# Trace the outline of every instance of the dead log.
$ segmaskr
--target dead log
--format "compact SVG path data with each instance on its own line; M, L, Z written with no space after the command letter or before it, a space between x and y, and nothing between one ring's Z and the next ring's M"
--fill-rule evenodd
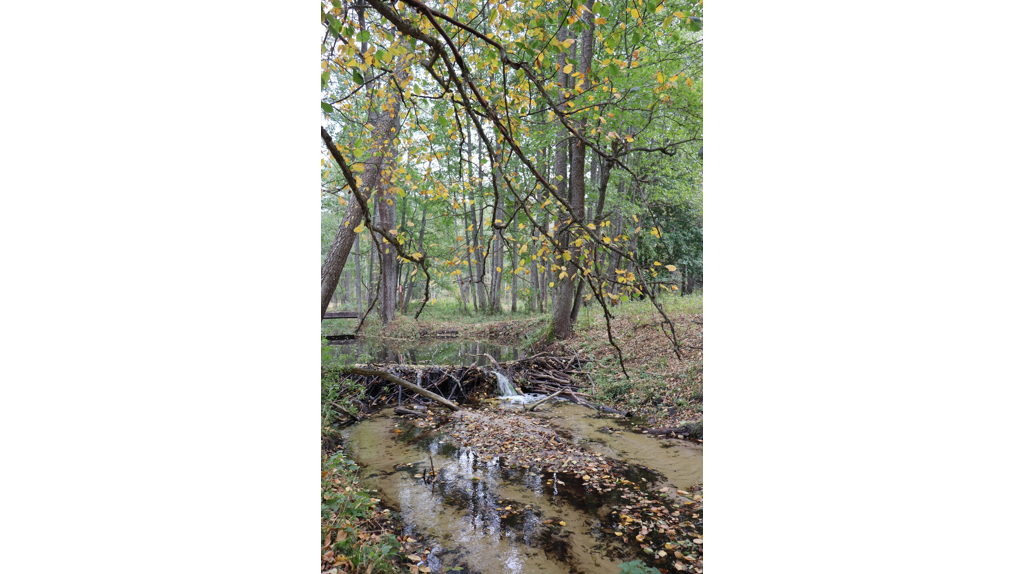
M381 370L369 369L358 367L347 367L341 370L344 373L369 376L375 376L404 387L408 390L426 397L440 404L453 411L459 411L460 407L444 398L434 393L399 378L391 374Z
M394 410L396 414L410 415L416 417L426 417L426 413L424 412L408 409L401 407L396 407Z

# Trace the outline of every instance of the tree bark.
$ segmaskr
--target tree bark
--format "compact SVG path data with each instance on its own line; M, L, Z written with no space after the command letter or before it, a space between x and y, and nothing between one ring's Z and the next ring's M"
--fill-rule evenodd
M490 293L488 313L494 315L502 315L501 296L502 274L504 261L503 229L496 229L492 235L491 264L491 274ZM501 170L500 166L493 166L492 173L493 182L498 191L495 195L494 219L504 222L505 213L503 207L503 203L500 193Z
M582 280L577 271L580 261L580 248L572 243L568 224L564 234L565 239L564 248L570 252L570 265L564 265L569 276L561 286L558 303L555 307L552 319L552 336L557 339L565 339L571 337L573 330L572 311L577 298L574 280ZM569 143L571 151L569 180L570 186L568 199L571 209L571 216L577 225L582 224L584 216L585 178L585 149L581 140L573 136ZM590 70L592 61L594 38L592 22L593 18L592 12L593 0L588 0L587 7L581 19L584 25L580 48L579 69L583 74L583 92L590 89ZM577 132L585 133L587 121L583 118L577 121Z
M362 182L361 189L353 191L368 201L372 191L378 187L382 166L387 157L392 156L399 128L400 110L400 95L396 86L408 77L408 57L397 58L393 77L388 77L388 87L385 98L378 113L371 113L370 122L374 125L371 148L361 178ZM362 222L364 215L358 201L352 199L345 217L341 224L322 267L321 276L321 295L322 317L326 310L339 279L355 239L355 229ZM327 135L326 131L322 128L322 137Z
M355 252L354 266L355 268L354 278L355 282L355 294L357 305L357 311L361 317L363 313L362 282L361 279L361 264L362 260L360 252L360 246L359 237L357 233L353 245Z

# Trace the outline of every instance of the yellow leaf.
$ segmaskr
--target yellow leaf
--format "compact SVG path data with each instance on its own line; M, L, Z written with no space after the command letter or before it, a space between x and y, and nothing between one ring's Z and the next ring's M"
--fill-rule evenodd
M656 261L653 263L656 267L657 266L663 265L660 262Z
M673 12L673 15L680 19L686 18L686 14L682 13L683 12L675 11L677 12Z
M497 267L496 270L499 273L501 273L502 269L501 267Z
M658 84L662 84L665 82L665 78L664 74L660 71L659 71L656 76Z
M693 87L693 83L691 79L689 78L686 79L686 84L690 87L692 88Z
M676 266L672 265L667 265L666 268L668 271L673 272L677 270Z
M554 282L550 282L549 284L549 288L553 288L554 286Z
M563 521L561 521L558 523L562 526L566 526L566 523Z
M562 71L567 74L571 73L573 68L572 64L567 64L563 69Z
M361 224L354 229L355 233L359 233L365 229L365 225Z
M596 230L596 228L594 224L591 223L587 225L588 228L592 230Z
M635 8L631 8L630 10L630 14L634 19L639 18L639 14L637 10Z

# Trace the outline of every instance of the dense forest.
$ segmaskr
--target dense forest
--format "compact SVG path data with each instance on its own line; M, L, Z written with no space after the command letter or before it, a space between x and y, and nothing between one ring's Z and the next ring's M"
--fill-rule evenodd
M397 313L418 317L425 305L448 298L469 314L548 313L551 339L570 337L581 306L599 304L606 312L626 298L658 299L691 291L702 283L702 5L672 1L498 2L391 3L369 0L365 3L323 2L321 63L324 157L322 162L322 314L331 305L365 314L372 306L386 325Z

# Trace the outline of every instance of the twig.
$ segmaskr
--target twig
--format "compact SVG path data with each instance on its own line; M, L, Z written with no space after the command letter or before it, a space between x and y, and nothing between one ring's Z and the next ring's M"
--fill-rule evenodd
M537 407L551 399L563 393L567 389L562 389L533 404L529 406L526 410L532 412Z

